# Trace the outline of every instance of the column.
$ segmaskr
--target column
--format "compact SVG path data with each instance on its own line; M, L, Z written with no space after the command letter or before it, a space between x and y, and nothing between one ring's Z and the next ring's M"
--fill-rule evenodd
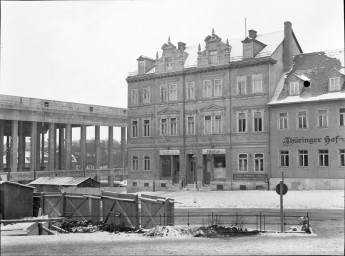
M95 126L95 169L99 169L100 167L101 154L100 153L100 126Z
M36 170L39 171L40 171L41 167L40 158L40 151L41 139L40 141L41 127L42 123L37 123L37 128L36 145Z
M108 128L108 169L113 168L113 128L114 127L110 126Z
M123 168L124 169L126 165L125 163L126 157L126 127L121 127L121 168Z
M3 172L3 164L4 148L4 120L0 120L0 172Z
M49 123L49 131L48 148L48 169L49 171L54 170L55 156L55 124L53 123Z
M59 131L59 150L58 152L59 156L58 169L61 170L62 170L65 165L64 164L64 141L65 137L64 132L64 128L60 126Z
M34 179L36 179L36 172L37 164L36 166L37 152L37 145L36 147L37 141L37 122L31 122L31 131L30 150L30 171L33 172L34 172Z
M18 122L17 120L13 120L12 122L11 131L11 137L12 135L11 144L11 153L10 166L11 172L17 172L18 170L17 171L18 163L17 165L18 149Z
M65 170L71 170L71 161L72 143L72 125L70 124L66 124L66 129L65 146Z
M11 136L7 135L6 142L6 164L7 172L10 168L10 137Z
M80 142L81 158L80 162L81 170L85 170L86 168L86 127L85 125L81 125L81 131Z
M43 127L42 126L41 133L41 167L45 167L44 158L45 158L44 154L45 144L45 136ZM43 169L44 171L44 168Z
M18 168L20 172L24 170L23 169L25 166L25 142L24 131L24 127L23 129L24 122L20 121L22 122L19 122L19 136L18 161Z

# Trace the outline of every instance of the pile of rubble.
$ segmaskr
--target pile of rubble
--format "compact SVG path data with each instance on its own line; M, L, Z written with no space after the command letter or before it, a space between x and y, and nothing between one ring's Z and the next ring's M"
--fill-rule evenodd
M126 227L122 225L113 225L107 224L103 222L97 225L93 224L92 221L67 220L64 220L63 222L58 225L61 229L71 233L93 233L98 231L117 232L131 232L135 230L136 229Z

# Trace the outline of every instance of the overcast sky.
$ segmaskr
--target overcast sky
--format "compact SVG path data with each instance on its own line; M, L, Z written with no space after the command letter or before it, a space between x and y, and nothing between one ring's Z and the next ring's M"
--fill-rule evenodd
M142 0L135 1L1 1L1 62L0 93L4 94L119 107L127 107L127 87L126 78L128 73L136 70L136 60L141 54L154 58L157 50L161 54L161 47L170 36L173 44L182 41L189 45L196 45L203 42L204 38L211 33L212 28L224 41L228 38L245 38L245 16L247 21L247 29L255 29L259 34L283 30L283 21L291 21L294 32L303 51L308 52L344 48L344 20L342 0L243 0L239 1L227 0L183 0Z

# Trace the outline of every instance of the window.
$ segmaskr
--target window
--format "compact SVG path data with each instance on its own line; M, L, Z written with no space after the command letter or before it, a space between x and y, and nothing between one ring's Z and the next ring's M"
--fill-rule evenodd
M245 95L246 93L246 76L239 76L241 77L237 77L237 94L240 95Z
M211 134L212 132L212 119L211 115L206 115L204 118L204 124L205 130L205 134Z
M299 95L299 83L297 82L292 82L288 85L290 85L290 96Z
M331 92L336 91L340 91L340 77L335 77L337 78L330 78L329 81L329 91Z
M253 93L261 93L262 91L262 74L255 74L253 75L252 76L252 87Z
M254 171L259 172L263 172L264 168L263 166L264 156L263 154L254 154Z
M244 57L245 58L253 58L253 50L252 43L246 43L243 45Z
M325 167L329 166L328 155L328 150L319 150L319 166L321 167Z
M302 167L307 167L308 165L308 150L298 150L299 160L299 166Z
M283 167L289 167L289 151L283 150L281 151L280 152L280 166Z
M160 101L163 102L172 101L176 101L177 99L177 85L175 84L169 84L165 85L161 85L160 88Z
M166 59L165 57L166 71L172 71L172 57L167 57Z
M345 108L341 108L339 111L339 122L340 126L345 126Z
M170 135L176 135L177 133L177 119L175 118L171 118L170 121Z
M284 113L279 113L279 129L288 129L288 113L286 112Z
M260 112L254 112L254 130L255 132L259 132L263 131L263 120L262 113Z
M132 89L131 94L131 99L132 105L137 105L138 103L138 89Z
M298 112L298 128L301 129L306 129L307 127L307 112L305 111L302 111Z
M140 74L145 73L145 61L138 61L139 72Z
M161 123L160 127L161 125L161 130L160 134L163 135L168 135L167 130L168 130L167 127L168 129L167 124L167 119L165 118L163 118L161 119Z
M138 122L137 120L133 120L132 123L132 137L138 137Z
M222 96L222 80L220 79L215 79L214 82L214 97L217 97Z
M341 167L345 167L345 149L341 149L339 150L340 158L340 165Z
M150 170L150 156L144 156L144 169L145 171Z
M173 118L161 118L160 121L160 135L177 135L177 118L175 117L171 117Z
M220 134L222 131L222 119L221 115L215 115L214 118L215 118L214 125L214 133L216 134Z
M212 97L212 81L210 80L204 80L203 83L204 85L203 90L204 94L204 98L208 98Z
M144 88L143 91L143 103L146 104L150 103L150 87L146 87L148 88Z
M186 99L189 100L194 100L195 98L195 83L193 82L189 82L188 84L187 82L186 91Z
M218 134L222 133L222 127L223 125L222 121L222 117L220 114L217 114L213 115L205 115L204 118L204 130L205 134Z
M246 132L246 114L244 113L239 113L238 116L238 132Z
M169 101L176 101L177 99L177 85L175 84L169 84Z
M132 182L132 186L137 186L137 182Z
M147 137L150 136L150 120L144 120L144 129L143 136Z
M190 135L194 135L195 133L195 120L194 116L188 116L187 119L187 134Z
M328 119L327 110L318 110L318 127L322 127L323 128L328 127Z
M247 154L239 154L238 170L241 172L247 172L248 170L248 158Z
M210 64L214 64L218 63L218 61L217 50L211 50L213 51L209 51L209 62Z
M149 183L144 183L144 187L149 187Z
M45 101L47 102L44 102L44 107L49 107L49 102Z
M132 159L132 170L138 170L138 163L139 157L137 156L133 156Z

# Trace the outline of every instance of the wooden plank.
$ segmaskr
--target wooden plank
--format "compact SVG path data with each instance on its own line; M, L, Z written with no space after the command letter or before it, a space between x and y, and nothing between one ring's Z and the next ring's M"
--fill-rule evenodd
M130 199L118 198L106 196L101 195L103 196L100 197L112 200L117 200L131 202L135 202L135 200L134 199Z
M87 220L79 210L78 210L84 203L85 202L87 201L87 198L84 198L84 199L78 206L77 208L70 199L71 198L66 197L67 200L74 210L74 212L68 217L75 217L73 216L75 212L76 214L77 212L80 216L81 217L86 221L87 221Z
M20 219L4 220L0 220L0 223L8 224L13 223L17 223L34 222L39 222L56 221L62 221L65 219L63 218L60 217L56 218L43 218L27 219Z
M126 211L122 208L118 200L116 200L116 202L119 208L122 213L123 216L128 222L132 227L135 227L132 222L127 215Z
M60 197L58 201L57 201L55 205L46 198L44 198L44 201L48 202L48 203L52 208L50 212L46 214L49 216L49 215L53 210L58 214L56 215L61 216L61 214L56 208L60 201L61 201L62 197Z
M146 218L148 216L149 217L147 222L143 225L143 222L141 226L143 227L141 228L146 228L146 227L150 222L150 218L151 220L154 224L156 226L157 224L153 217L152 216L150 211L144 202L142 205L143 206L142 211L142 213L143 213L143 208L147 209L146 210L147 215L146 217L145 214L142 214L142 215L142 219L144 215L145 217L143 218Z

